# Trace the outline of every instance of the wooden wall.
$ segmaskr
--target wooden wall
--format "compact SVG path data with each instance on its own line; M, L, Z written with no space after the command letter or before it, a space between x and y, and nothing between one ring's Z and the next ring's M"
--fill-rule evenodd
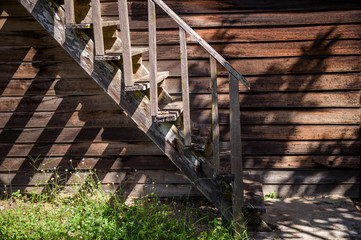
M166 0L168 4L253 84L250 92L241 86L240 96L244 162L248 174L260 178L264 184L264 192L276 191L279 196L295 195L342 194L355 197L360 195L360 166L361 4L357 1L329 1L322 4L307 0L218 1L214 0L182 1ZM146 192L155 187L158 194L197 194L156 147L80 68L22 8L15 0L1 0L0 8L0 183L24 188L35 185L38 174L34 174L29 158L39 156L47 168L59 167L61 172L66 175L65 169L80 168L96 168L104 185L122 180L128 182L126 189L133 190L136 183ZM192 121L209 126L211 113L209 83L209 56L189 37L190 78ZM169 70L171 76L166 83L167 88L173 95L180 95L179 39L177 26L158 9L158 44L159 70ZM227 167L229 139L228 122L228 95L227 80L224 69L219 68L219 89L221 128L222 160ZM133 45L147 45L146 1L134 0L129 3ZM102 1L103 14L110 20L117 16L117 8L114 1Z

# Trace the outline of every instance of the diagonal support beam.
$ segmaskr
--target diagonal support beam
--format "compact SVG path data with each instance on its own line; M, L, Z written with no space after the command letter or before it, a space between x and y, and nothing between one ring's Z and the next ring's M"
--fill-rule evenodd
M99 61L94 61L94 43L85 33L64 28L65 20L65 15L64 10L50 0L18 0L27 10L54 38L103 89L133 120L138 126L169 158L187 177L208 200L221 211L224 217L230 221L232 218L232 208L231 201L225 198L219 186L216 182L209 178L201 171L195 171L195 164L196 160L202 160L191 151L184 150L183 141L183 136L173 124L167 123L153 123L151 119L150 106L148 98L140 92L125 92L119 81L120 70L116 66L111 63Z

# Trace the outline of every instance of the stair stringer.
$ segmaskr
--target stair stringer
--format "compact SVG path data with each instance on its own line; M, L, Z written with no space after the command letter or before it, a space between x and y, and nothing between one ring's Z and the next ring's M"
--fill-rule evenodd
M120 80L122 75L120 70L113 63L106 61L94 61L94 42L83 32L78 30L65 28L65 14L63 9L55 4L52 0L18 0L25 8L51 35L68 53L103 89L132 119L138 126L166 155L186 176L193 185L216 207L221 211L223 216L230 222L232 218L232 208L231 199L229 199L222 193L221 186L211 179L199 168L195 166L195 162L204 162L201 156L189 150L185 149L183 144L184 140L183 134L172 123L159 123L153 122L150 112L150 103L148 98L140 92L124 92L124 86Z

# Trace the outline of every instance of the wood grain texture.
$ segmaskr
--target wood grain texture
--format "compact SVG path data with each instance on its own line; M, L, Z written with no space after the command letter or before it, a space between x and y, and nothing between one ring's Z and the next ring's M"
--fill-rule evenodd
M203 194L216 206L221 209L224 217L229 220L231 219L230 206L229 201L222 196L219 186L213 181L205 178L205 173L194 171L194 164L196 157L191 151L186 151L180 152L179 140L181 139L179 131L174 125L160 124L154 124L151 120L150 105L148 99L142 94L137 92L133 93L126 93L120 88L120 84L118 76L120 72L109 63L92 62L93 50L92 41L85 41L89 38L83 34L71 32L65 36L56 36L55 38L67 51L83 68L113 99L117 103L127 112L138 125L158 147L162 152L166 154L179 169L186 174L190 181L195 182L198 190ZM61 8L56 8L56 11L42 0L38 1L32 0L20 0L20 2L47 30L50 34L54 35L54 25L58 26L60 29L64 27L62 20L64 13ZM68 42L76 41L82 47L76 47ZM43 13L45 8L48 14ZM85 53L81 50L85 48ZM54 18L55 14L59 17Z
M361 62L360 57L352 56L339 56L335 57L306 57L284 58L273 58L251 59L242 59L238 58L230 61L230 64L245 75L295 74L302 74L313 73L317 74L322 73L359 72L361 69ZM209 72L209 67L208 60L201 60L189 60L189 72L190 76L206 76ZM169 70L171 76L180 76L180 71L177 67L180 61L172 60L160 61L158 64L159 68ZM229 72L219 65L219 75L226 76Z
M361 10L341 10L339 11L301 12L255 13L238 13L218 14L186 15L180 16L184 21L193 28L218 27L246 27L253 26L251 27L266 26L283 26L316 25L347 24L359 23L361 19L360 15ZM166 16L159 16L157 27L160 28L177 28L177 24L171 21L171 19ZM131 29L142 29L146 28L146 22L141 18L138 22L136 18L131 23Z
M180 26L179 30L180 44L180 52L181 68L182 90L183 113L183 117L184 137L184 141L186 146L191 146L192 142L191 135L192 130L191 129L190 112L189 91L188 67L187 45L186 40L186 32Z
M195 26L206 26L195 30L201 37L210 42L212 47L237 65L237 70L245 71L252 86L251 93L240 84L240 100L251 107L241 106L242 136L246 153L243 159L244 168L255 170L264 178L264 189L266 193L274 191L280 196L323 194L343 194L359 197L359 178L349 170L359 171L360 165L360 94L360 48L361 30L360 21L354 22L360 9L358 1L330 1L326 4L307 0L283 1L219 1L211 0L189 1L166 1L179 14ZM60 165L62 170L71 169L70 158L78 164L84 156L88 169L97 168L106 171L163 169L174 174L175 167L162 153L154 152L157 148L138 130L131 130L138 126L120 109L113 108L103 95L103 91L89 79L87 74L71 60L54 39L15 0L1 0L0 23L0 79L1 105L5 110L0 113L0 136L1 146L0 171L6 174L10 168L19 180L24 172L32 171L27 154L39 153L54 160L52 167ZM189 85L192 96L201 95L193 98L191 120L196 123L211 124L211 96L208 58L191 37L187 37L188 53L192 65ZM159 71L172 69L173 78L167 79L165 86L173 95L181 92L180 70L177 70L179 36L177 28L165 28L170 21L161 10L157 9L160 27L157 32ZM227 101L229 91L227 73L219 67L218 90L222 102L219 117L223 150L221 157L222 165L229 162L229 113ZM132 30L131 38L136 47L148 44L146 24L147 7L145 1L128 1L131 22L138 30ZM104 1L101 5L103 13L110 19L117 17L117 1ZM173 190L163 187L157 193L187 194L190 185L178 183L171 186ZM130 150L119 155L116 149L124 143ZM341 177L325 183L334 174ZM290 21L283 21L294 13L296 17ZM308 169L308 174L300 173L300 169ZM325 172L324 169L335 169L337 172ZM139 150L141 154L147 152L152 155L137 155ZM223 21L228 26L219 28ZM166 60L172 60L170 65L165 64ZM51 156L53 149L58 156ZM244 15L247 19L235 19ZM316 17L328 14L326 18ZM74 43L72 38L66 44ZM270 23L273 27L261 24ZM141 17L136 14L145 12ZM142 184L151 188L151 184ZM309 14L301 16L305 11Z
M318 26L281 27L273 28L266 27L254 28L216 28L198 29L196 30L199 35L209 43L221 43L242 42L246 43L251 42L262 42L285 41L306 41L325 40L360 39L359 29L360 31L360 25L356 24L350 24L344 25L340 25ZM158 44L175 44L180 40L177 38L178 30L158 30ZM143 38L148 34L143 31L132 31L132 37L134 44L144 44L145 39ZM186 40L193 44L196 41L190 37Z
M313 74L291 75L264 76L248 77L247 78L252 85L252 90L247 90L241 83L239 87L241 92L257 92L261 91L263 92L286 91L311 91L316 90L320 91L325 90L353 90L361 89L361 74L357 73L339 73L335 74ZM190 77L190 93L210 93L211 91L208 77ZM173 77L166 80L166 89L172 94L181 93L180 80L178 77ZM219 84L218 89L218 93L229 93L228 79L225 77L218 77Z
M248 155L277 155L281 154L290 155L306 155L304 154L313 155L359 155L360 140L328 141L246 141L245 139L242 143L243 154ZM230 149L230 142L221 142L221 151L224 154L228 154Z
M138 142L134 143L120 142L111 142L107 143L105 142L97 143L87 142L85 143L63 143L56 144L52 143L48 144L46 143L32 144L20 144L0 143L0 153L9 157L42 156L52 156L57 157L61 156L86 157L118 156L139 155L162 155L162 151L157 148L152 142Z

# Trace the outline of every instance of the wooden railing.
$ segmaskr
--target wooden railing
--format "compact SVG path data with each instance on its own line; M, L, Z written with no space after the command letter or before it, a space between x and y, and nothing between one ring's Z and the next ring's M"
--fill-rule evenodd
M244 205L243 192L243 176L242 155L241 140L240 117L239 88L238 81L242 82L249 90L250 83L237 71L216 51L188 25L172 10L161 0L148 0L149 27L150 75L151 87L150 91L151 111L152 116L158 115L158 105L157 84L155 79L157 68L156 43L156 15L155 11L156 5L163 9L179 26L181 69L183 107L184 141L185 146L190 146L192 141L191 138L191 127L189 97L188 67L187 50L187 40L186 35L188 34L200 44L210 55L210 69L212 92L212 134L213 144L214 176L219 175L220 169L220 159L219 154L220 150L219 141L218 99L217 92L217 62L221 64L229 73L230 120L231 164L233 180L232 189L233 218L236 223L242 223L242 210Z
M232 170L230 179L233 179L232 190L233 219L237 223L242 223L242 210L244 205L243 192L243 175L240 120L239 85L238 80L242 83L249 89L251 84L237 71L232 66L173 11L161 0L148 0L149 48L149 70L151 115L155 120L159 113L158 106L157 61L156 26L156 5L164 10L179 26L182 90L184 134L184 144L187 148L192 146L189 91L188 67L187 46L187 34L197 41L208 53L210 57L210 69L212 96L212 128L213 162L214 170L213 177L218 180L220 176L220 152L218 104L217 85L217 62L225 68L229 74L230 119L231 165ZM123 72L125 87L133 87L133 80L132 49L131 48L127 0L118 0L119 15L121 35L121 53L123 61ZM104 42L102 28L107 24L102 21L101 14L100 0L91 0L92 10L92 22L94 30L95 54L99 59L108 60L113 56L107 56L104 47ZM74 9L74 0L65 0L66 18L68 24L75 24Z

